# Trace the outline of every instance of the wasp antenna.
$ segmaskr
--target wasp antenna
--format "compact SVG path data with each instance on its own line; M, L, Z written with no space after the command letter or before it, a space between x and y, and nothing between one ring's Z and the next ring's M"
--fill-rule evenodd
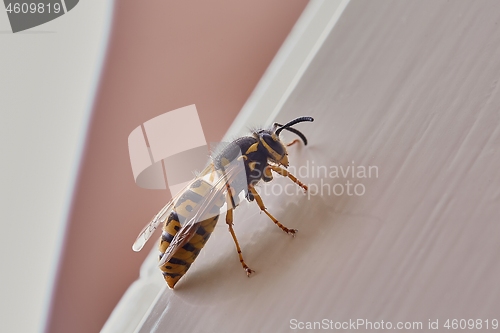
M283 129L287 129L292 126L300 122L310 121L311 122L315 120L311 117L300 117L290 121L276 130L276 133L278 136Z
M301 138L305 146L308 142L307 139L304 134L303 134L299 131L293 128L292 128L286 127L288 128L282 128L296 134L297 135Z
M286 129L287 130L297 135L301 138L304 143L304 145L307 145L307 140L305 136L299 131L291 127L292 126L298 123L307 121L312 122L315 120L311 117L300 117L290 121L284 125L279 124L275 123L276 126L280 126L277 130L276 128L275 134L279 136L282 130Z

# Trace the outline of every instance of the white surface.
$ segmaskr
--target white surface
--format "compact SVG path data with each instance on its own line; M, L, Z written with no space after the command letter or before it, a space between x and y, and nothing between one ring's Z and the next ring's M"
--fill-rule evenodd
M262 195L266 206L283 224L300 230L295 240L284 234L252 203L240 206L235 212L235 227L247 264L258 272L248 280L240 267L231 238L222 221L195 263L173 292L164 288L152 303L148 313L138 328L138 332L283 332L291 331L290 320L343 322L360 319L376 322L421 322L425 332L429 321L439 320L441 332L446 319L500 319L500 265L498 261L500 228L500 150L500 90L500 4L496 1L371 1L352 0L276 116L280 123L304 114L315 117L315 123L296 125L310 140L309 147L295 146L289 149L291 165L296 168L307 165L326 166L377 166L379 176L367 179L350 176L337 178L301 177L306 183L319 185L351 182L364 184L365 195L312 195ZM141 275L160 285L162 279L150 257ZM288 185L288 179L275 177L275 181L259 189L264 193L275 184ZM131 310L137 303L127 303L125 297L119 306ZM112 319L119 321L119 311L114 311Z
M261 79L231 126L224 140L232 140L232 138L246 134L250 128L272 122L270 116L274 118L289 94L318 50L342 13L349 0L311 0L307 6Z
M0 332L35 332L43 330L45 322L68 211L83 145L88 121L104 57L112 12L112 1L87 1L81 1L68 13L43 25L15 34L11 32L7 14L4 10L0 9L0 148L2 163L0 179L0 209L2 216L0 231L2 238L0 253L2 266L0 290Z
M344 7L338 7L347 2L338 0L330 1L314 0L309 3L250 97L233 123L222 141L230 141L235 137L248 133L248 129L254 126L260 126L266 122L269 116L269 111L274 109L300 69L307 66L310 60L308 57L313 50L313 46L321 39L324 33L332 28L331 23L333 17L340 14ZM155 246L142 268L140 279L129 288L106 323L101 332L105 333L118 332L116 333L134 332L141 320L146 319L145 314L156 298L161 296L166 287L166 285L157 268L157 249ZM225 224L221 223L217 226L217 230ZM228 233L224 229L219 232ZM155 236L152 241L157 241Z

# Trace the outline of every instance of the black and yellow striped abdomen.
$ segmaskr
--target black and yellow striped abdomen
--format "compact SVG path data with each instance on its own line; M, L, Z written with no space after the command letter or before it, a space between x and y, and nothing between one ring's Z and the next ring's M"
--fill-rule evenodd
M207 212L202 218L206 218L197 223L196 233L192 237L186 244L174 252L171 259L164 264L161 268L165 279L171 289L188 270L206 243L214 229L218 221L220 208L224 203L224 195L221 194L211 202ZM212 187L209 183L199 178L178 198L173 209L164 225L159 247L160 253L160 259L166 251L175 235L194 215L209 193Z

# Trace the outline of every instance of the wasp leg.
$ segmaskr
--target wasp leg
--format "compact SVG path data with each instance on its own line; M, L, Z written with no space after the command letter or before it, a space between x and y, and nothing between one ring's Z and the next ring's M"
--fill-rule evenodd
M285 145L288 147L300 142L298 139L296 139L291 142Z
M270 165L269 166L272 170L285 177L287 177L289 178L295 183L306 191L308 190L308 187L300 181L293 175L285 169L278 166Z
M273 176L271 170L272 169L268 166L266 166L263 171L263 175L262 179L264 182L268 182L273 180Z
M227 195L227 201L228 209L226 213L226 222L228 225L229 231L231 234L235 244L239 258L240 262L248 277L255 271L249 268L246 264L243 258L241 249L235 233L233 227L233 217L234 203L231 194L230 190L228 190Z
M261 210L262 211L281 229L288 234L293 235L291 236L295 237L295 234L299 231L296 229L291 229L286 227L282 224L273 216L268 212L262 200L262 199L253 186L249 186L249 189L256 201Z

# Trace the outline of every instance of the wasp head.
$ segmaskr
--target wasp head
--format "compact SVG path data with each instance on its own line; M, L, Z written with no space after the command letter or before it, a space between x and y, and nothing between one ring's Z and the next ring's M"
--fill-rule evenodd
M305 145L307 145L307 140L305 136L299 131L292 127L294 125L300 122L311 121L315 120L311 117L299 117L283 125L275 122L270 130L262 130L257 133L259 139L261 144L266 150L268 157L268 159L272 162L288 167L289 163L288 160L286 146L279 137L280 132L283 130L287 130L297 135L301 138Z

